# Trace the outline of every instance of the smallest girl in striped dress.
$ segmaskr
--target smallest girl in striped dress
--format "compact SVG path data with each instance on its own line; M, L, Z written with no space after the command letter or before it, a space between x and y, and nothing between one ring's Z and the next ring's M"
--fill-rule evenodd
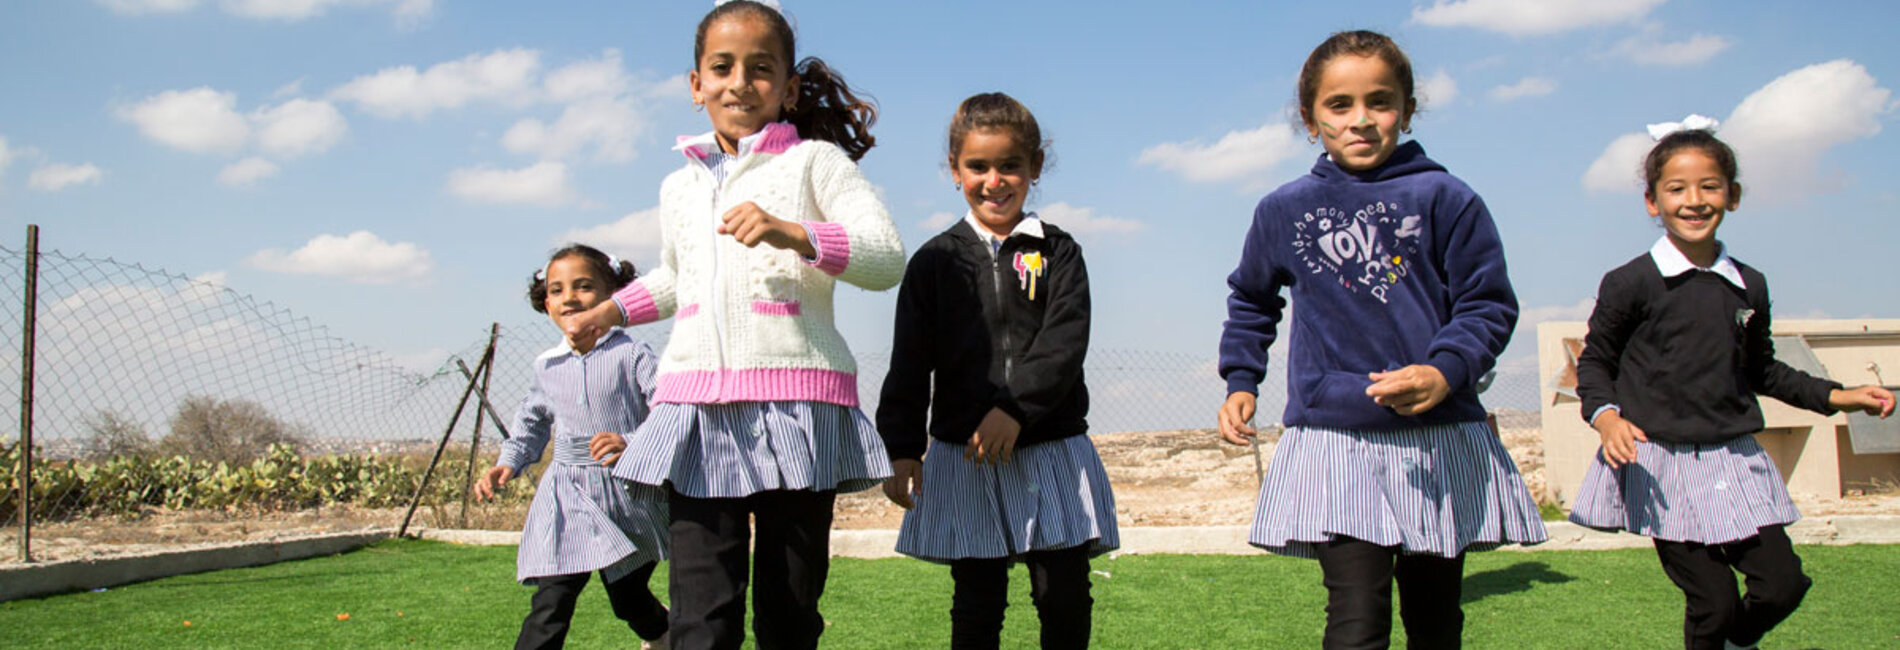
M668 612L647 587L658 561L668 557L668 506L665 493L658 488L615 480L610 473L640 423L647 419L658 360L651 347L615 327L592 341L570 338L536 358L530 390L516 413L515 436L503 443L498 461L475 486L478 497L489 499L502 485L536 462L552 437L554 452L531 504L518 553L517 580L537 588L515 646L519 649L563 647L575 605L592 572L599 571L616 616L627 622L648 648L668 649ZM563 318L599 304L636 277L634 266L586 245L572 244L555 252L544 271L534 275L529 290L530 304L560 325Z
M1082 375L1090 328L1090 293L1081 248L1069 234L1022 209L1043 168L1047 148L1034 116L1019 102L999 92L966 98L955 113L949 132L948 160L955 182L969 205L969 214L920 248L907 267L897 302L892 355L878 410L878 428L891 457L893 475L884 485L887 497L906 509L896 551L949 566L954 583L951 648L997 648L1007 605L1007 569L1018 560L1028 565L1044 648L1086 648L1091 632L1090 558L1119 547L1110 480L1087 433L1088 392Z
M1737 209L1741 193L1735 152L1712 134L1716 121L1695 115L1683 122L1650 126L1658 141L1645 160L1645 204L1665 232L1649 251L1603 276L1577 369L1582 413L1599 433L1602 445L1578 492L1570 520L1592 528L1629 531L1652 538L1666 574L1686 595L1685 647L1692 649L1752 648L1772 628L1794 612L1811 585L1783 527L1799 518L1776 466L1752 435L1765 427L1756 393L1820 413L1857 408L1886 418L1894 408L1894 394L1876 385L1849 389L1778 362L1771 337L1770 301L1764 275L1733 257L1715 235L1727 212ZM1734 570L1746 576L1747 594L1738 593Z

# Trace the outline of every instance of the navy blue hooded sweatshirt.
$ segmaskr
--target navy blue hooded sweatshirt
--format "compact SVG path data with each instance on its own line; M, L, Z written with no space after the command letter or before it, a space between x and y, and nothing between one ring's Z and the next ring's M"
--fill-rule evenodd
M1364 173L1346 172L1322 154L1309 175L1290 182L1263 198L1257 206L1238 267L1227 280L1232 290L1220 345L1220 372L1231 392L1257 392L1287 302L1281 294L1289 288L1294 305L1285 425L1363 430L1397 430L1486 419L1474 387L1509 341L1518 313L1499 236L1481 197L1427 156L1416 141L1400 145L1382 166ZM1442 404L1418 416L1402 416L1368 398L1369 374L1426 363L1441 371L1451 390Z

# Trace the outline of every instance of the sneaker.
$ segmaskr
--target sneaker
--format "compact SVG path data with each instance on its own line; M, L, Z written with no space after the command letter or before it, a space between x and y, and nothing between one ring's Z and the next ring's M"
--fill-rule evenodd
M648 641L643 641L641 645L642 650L671 650L670 635L670 631L656 639Z

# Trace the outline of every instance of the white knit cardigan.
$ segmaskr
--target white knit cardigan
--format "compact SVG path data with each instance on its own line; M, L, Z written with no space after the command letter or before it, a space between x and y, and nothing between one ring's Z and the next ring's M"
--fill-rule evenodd
M690 162L663 181L659 206L663 241L660 266L613 295L630 325L678 316L660 363L654 402L693 403L795 400L858 406L855 360L833 322L833 291L836 279L873 291L889 289L901 279L905 250L888 212L872 186L840 147L825 141L800 141L791 124L770 124L751 148L732 164L721 187L697 148L685 147ZM811 235L818 258L808 261L795 252L762 244L751 249L716 231L726 211L749 200L776 218L802 223Z

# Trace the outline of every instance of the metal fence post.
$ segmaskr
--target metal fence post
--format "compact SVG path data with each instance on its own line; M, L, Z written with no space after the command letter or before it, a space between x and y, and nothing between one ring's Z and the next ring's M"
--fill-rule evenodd
M459 526L465 530L468 526L467 512L473 491L471 487L475 479L476 463L481 436L485 410L478 408L474 424L468 462L467 477L459 517ZM482 405L486 405L491 380L494 355L489 355L489 365L483 369L480 391L480 400ZM491 345L498 339L499 322L491 322Z
M457 423L478 383L476 377L470 377L466 388L450 421L442 436L409 504L397 537L406 537L409 525L438 463ZM491 363L495 352L496 342L492 334L478 367L485 370Z
M34 365L37 294L38 226L30 223L27 228L27 252L25 260L21 402L21 426L19 440L20 457L18 470L19 516L21 523L20 552L21 562L32 562L31 548L33 441L33 413Z

